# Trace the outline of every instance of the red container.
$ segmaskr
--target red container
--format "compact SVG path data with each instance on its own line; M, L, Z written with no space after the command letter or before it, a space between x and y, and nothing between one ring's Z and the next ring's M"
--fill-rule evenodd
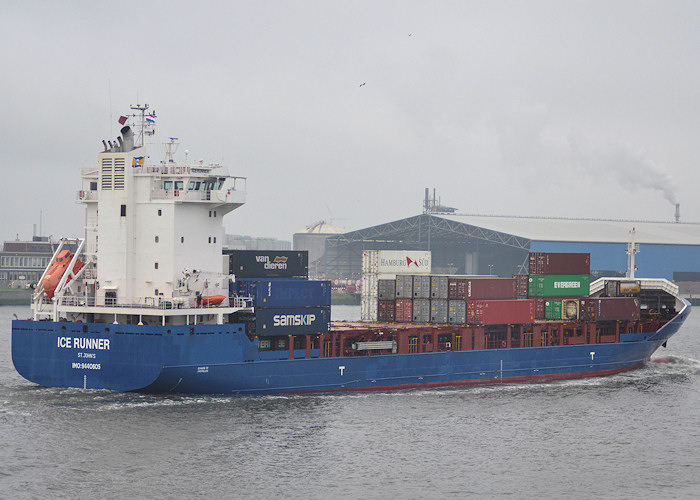
M525 274L518 274L512 276L516 281L516 294L517 298L528 298L529 288L529 275Z
M396 322L411 322L413 317L413 300L409 298L397 298L395 301L395 315L394 317Z
M599 299L595 298L581 298L579 301L579 318L584 321L596 321L598 314L598 307Z
M395 300L378 300L378 322L393 322L395 317Z
M529 274L544 275L560 274L564 275L585 274L590 274L590 253L565 253L543 252L531 252L529 255Z
M535 303L535 316L534 314L535 319L541 320L545 319L545 297L537 297L532 299Z
M636 320L640 318L640 300L636 297L602 297L598 299L598 320Z
M467 304L467 324L474 324L493 325L502 324L529 324L534 322L535 316L535 301L532 299L513 299L511 300L481 300L469 301Z
M450 278L448 284L448 299L472 300L493 299L513 299L517 298L515 278Z
M467 324L482 324L483 310L483 301L478 300L467 301L466 306L467 311L466 314L466 320Z

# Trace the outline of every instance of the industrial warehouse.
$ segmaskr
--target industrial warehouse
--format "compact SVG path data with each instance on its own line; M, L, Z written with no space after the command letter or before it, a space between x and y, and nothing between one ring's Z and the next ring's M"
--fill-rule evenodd
M591 278L624 276L627 269L629 244L635 244L636 276L664 278L677 282L684 296L691 299L700 296L700 224L675 221L668 222L536 217L469 215L442 213L429 207L422 214L341 234L317 235L323 237L323 250L309 253L309 267L327 279L360 280L362 271L362 251L367 250L429 250L432 255L432 272L445 274L509 276L526 272L529 252L579 252L590 253ZM307 249L298 246L295 234L295 249Z

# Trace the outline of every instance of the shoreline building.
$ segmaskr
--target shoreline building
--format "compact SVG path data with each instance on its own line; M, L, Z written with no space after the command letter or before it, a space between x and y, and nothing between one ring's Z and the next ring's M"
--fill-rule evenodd
M18 236L16 240L4 242L0 257L0 288L25 288L38 282L52 257L56 244L47 237L34 235L31 241L21 241Z

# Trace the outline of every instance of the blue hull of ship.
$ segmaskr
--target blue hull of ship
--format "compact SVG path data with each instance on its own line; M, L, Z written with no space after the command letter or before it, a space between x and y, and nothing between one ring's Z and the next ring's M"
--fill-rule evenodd
M369 356L321 358L316 348L307 359L305 350L294 351L294 359L288 359L288 352L259 352L257 340L251 342L240 324L184 326L122 325L13 321L12 356L17 371L28 380L47 387L72 387L126 391L139 390L156 393L257 394L381 390L497 383L546 381L607 375L640 367L680 327L691 309L687 306L679 315L656 332L621 336L620 343L613 343Z

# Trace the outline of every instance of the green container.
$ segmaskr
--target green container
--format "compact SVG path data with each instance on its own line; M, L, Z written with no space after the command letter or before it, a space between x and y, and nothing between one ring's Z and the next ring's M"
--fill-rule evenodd
M562 301L555 299L549 299L545 301L545 319L557 320L562 318Z
M529 275L528 293L530 297L584 297L589 295L590 289L590 275Z

